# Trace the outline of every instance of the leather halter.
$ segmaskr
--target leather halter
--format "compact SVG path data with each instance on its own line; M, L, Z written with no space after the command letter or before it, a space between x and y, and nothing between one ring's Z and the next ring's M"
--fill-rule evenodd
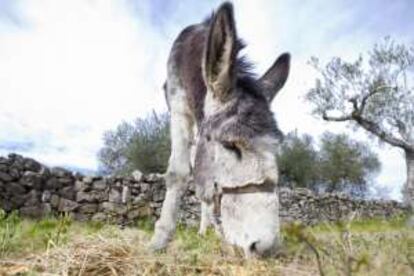
M222 187L221 192L216 189L216 193L213 196L213 215L216 224L221 226L221 206L221 202L223 194L238 194L261 193L271 193L275 192L276 188L276 184L267 180L264 184L249 184L244 186L236 187L228 188L230 187ZM223 231L220 226L221 233Z

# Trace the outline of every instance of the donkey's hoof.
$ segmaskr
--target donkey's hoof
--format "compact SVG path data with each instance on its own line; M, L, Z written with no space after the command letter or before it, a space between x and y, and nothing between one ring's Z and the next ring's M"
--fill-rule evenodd
M158 252L163 250L167 247L170 240L170 236L169 233L165 233L164 231L156 231L150 242L149 246L149 250L153 252Z
M202 228L204 229L199 229L198 231L198 235L203 237L204 236L205 236L207 232L207 228Z
M164 250L165 250L168 244L164 242L156 240L152 240L150 243L148 248L150 252L154 253L163 251Z

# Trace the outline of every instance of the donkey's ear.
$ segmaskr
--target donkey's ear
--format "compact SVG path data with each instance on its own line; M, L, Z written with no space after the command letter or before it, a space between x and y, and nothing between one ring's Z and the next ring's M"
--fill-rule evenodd
M203 73L206 85L213 94L213 96L221 101L225 101L232 90L235 80L235 72L237 52L237 37L235 24L233 14L233 7L231 3L226 2L220 6L218 10L214 15L211 22L204 56L203 67Z
M290 53L285 53L278 57L278 58L272 66L268 70L260 79L261 82L264 88L264 93L267 100L270 103L284 85L288 77L290 68Z

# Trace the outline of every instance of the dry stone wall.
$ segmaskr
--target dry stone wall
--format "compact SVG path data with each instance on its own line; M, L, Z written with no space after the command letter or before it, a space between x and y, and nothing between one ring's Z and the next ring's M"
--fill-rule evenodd
M78 220L84 221L89 220L125 224L132 223L144 217L151 217L154 221L158 218L165 194L165 185L163 177L157 174L143 175L137 171L130 177L114 177L86 176L57 167L49 168L30 158L26 158L15 154L11 154L6 157L0 157L0 208L8 212L18 210L21 215L36 218L64 213L68 213ZM279 193L281 206L280 214L283 222L294 221L300 221L306 224L312 224L327 220L333 221L347 218L352 214L360 218L387 217L403 214L406 210L401 203L393 201L375 201L355 200L341 194L329 194L317 195L306 189L295 189L281 188ZM188 225L198 225L200 210L200 205L195 195L194 189L190 188L184 197L180 217L180 221Z

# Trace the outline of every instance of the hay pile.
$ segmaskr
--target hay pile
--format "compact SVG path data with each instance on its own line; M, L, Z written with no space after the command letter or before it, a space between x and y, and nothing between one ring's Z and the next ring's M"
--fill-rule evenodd
M286 266L274 260L261 261L257 260L247 261L240 257L218 252L208 254L191 252L184 252L179 244L173 243L166 253L156 254L150 253L146 248L150 235L136 229L119 230L112 228L99 233L87 236L74 236L69 243L63 246L56 246L51 244L49 249L41 255L28 257L20 261L2 261L0 275L17 275L33 273L37 275L97 275L101 276L118 275L221 275L313 275L318 271L308 268L298 269L298 265L292 264Z
M134 228L119 229L115 226L105 225L101 228L80 224L74 224L69 227L64 239L50 240L46 247L39 247L35 250L30 250L30 243L24 243L22 238L16 238L20 245L27 246L27 250L22 250L22 246L8 255L8 259L0 259L0 276L7 275L131 275L300 275L319 275L322 270L325 275L411 275L414 271L414 234L412 230L387 222L365 222L361 224L354 222L353 231L345 231L328 226L328 230L321 226L306 229L302 232L293 226L284 230L285 251L276 258L270 258L262 260L245 260L238 251L224 246L218 237L212 231L203 237L198 236L196 229L179 228L173 241L166 252L155 254L148 251L147 247L151 231ZM317 250L321 265L319 269L316 254L311 249ZM306 241L298 242L297 238L306 236Z

